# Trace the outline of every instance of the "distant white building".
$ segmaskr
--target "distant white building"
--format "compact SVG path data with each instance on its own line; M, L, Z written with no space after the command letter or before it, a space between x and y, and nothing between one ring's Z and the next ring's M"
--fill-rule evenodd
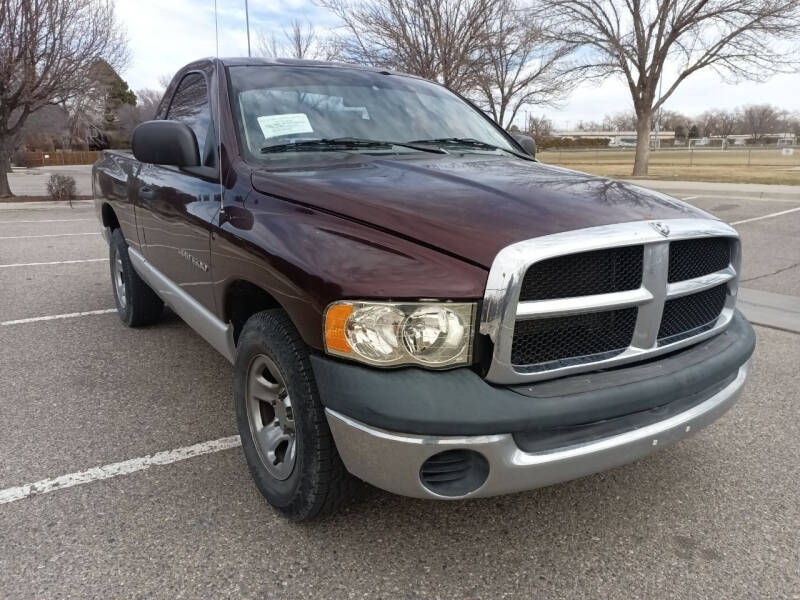
M591 138L609 138L609 147L635 147L636 145L638 136L636 131L590 131L576 130L574 131L559 131L553 132L553 137L558 137L574 139ZM660 131L656 137L656 132L651 132L650 141L654 143L656 139L663 140L672 140L675 136L674 131Z
M609 138L609 147L625 148L623 147L636 147L637 135L636 131L601 131L564 130L552 132L553 137L576 139L589 138ZM792 133L772 133L763 135L762 138L769 140L770 145L775 143L779 146L792 146L798 144L798 137ZM723 146L721 136L711 136L683 141L681 145L700 146ZM657 138L655 132L651 132L650 141L654 146L656 138L662 142L675 140L675 132L671 130L659 131ZM727 145L745 145L753 137L748 134L734 134L727 137Z
M775 134L765 134L761 137L770 140L770 143L777 143L778 146L790 146L797 145L798 140L796 135L792 133L779 133ZM727 137L727 141L729 145L744 145L753 138L748 134L735 134ZM714 136L714 139L719 139L719 136Z

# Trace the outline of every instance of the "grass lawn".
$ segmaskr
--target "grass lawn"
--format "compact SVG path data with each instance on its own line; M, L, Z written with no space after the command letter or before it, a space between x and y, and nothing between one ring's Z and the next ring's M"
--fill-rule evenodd
M746 183L800 185L800 149L796 149L790 157L776 149L766 149L696 150L690 153L687 149L671 150L664 149L651 153L647 179ZM631 178L634 154L632 150L602 150L548 150L538 153L536 157L544 162L594 174L616 178Z

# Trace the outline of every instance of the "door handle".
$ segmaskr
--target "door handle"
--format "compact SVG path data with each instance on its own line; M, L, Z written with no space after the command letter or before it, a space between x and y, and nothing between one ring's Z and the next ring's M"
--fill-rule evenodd
M138 194L141 199L149 200L154 198L157 192L152 188L148 186L143 186L139 189Z

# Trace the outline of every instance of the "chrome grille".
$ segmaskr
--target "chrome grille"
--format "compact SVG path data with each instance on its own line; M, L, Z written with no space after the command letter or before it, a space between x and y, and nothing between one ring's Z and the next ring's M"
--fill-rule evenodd
M690 344L722 330L732 318L736 292L736 275L739 265L739 246L737 232L721 221L681 219L658 222L658 228L645 221L555 234L515 244L502 250L491 266L480 329L494 341L494 351L487 379L497 383L520 383L637 361Z

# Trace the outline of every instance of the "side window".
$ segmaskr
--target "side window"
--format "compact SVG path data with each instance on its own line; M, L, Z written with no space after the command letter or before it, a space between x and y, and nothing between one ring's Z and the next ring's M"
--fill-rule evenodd
M205 156L204 149L211 121L209 101L205 79L200 73L191 73L183 77L174 95L167 114L166 119L179 121L183 122L191 128L196 136L201 156Z

